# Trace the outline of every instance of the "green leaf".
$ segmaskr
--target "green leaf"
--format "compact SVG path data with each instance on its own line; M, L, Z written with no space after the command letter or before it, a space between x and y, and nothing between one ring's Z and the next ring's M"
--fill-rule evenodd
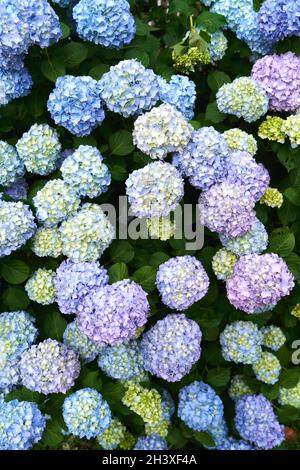
M61 341L63 337L63 334L67 326L67 322L61 314L55 310L46 312L42 313L41 312L42 318L39 318L41 325L41 329L44 337L48 338L48 337L56 340Z
M191 15L193 13L194 9L194 8L189 5L188 4L186 0L171 0L169 8L169 12L171 13L175 13L179 12L184 14L187 16Z
M215 32L224 26L226 22L226 18L220 14L214 13L207 11L203 11L197 18L195 22L196 27L197 26L204 26L206 30L210 33L214 33Z
M109 71L110 67L108 64L99 64L90 69L89 74L93 78L96 80L100 80L103 74Z
M295 246L295 237L293 233L289 232L289 229L285 228L277 229L270 233L269 238L269 251L275 253L279 254L280 256L285 257L289 255L293 250Z
M214 387L222 387L227 385L230 379L230 369L228 368L216 368L208 371L207 378L207 382Z
M218 110L217 103L215 102L208 104L206 109L205 118L206 121L210 121L217 124L225 120L226 116L226 115L222 113Z
M112 153L112 154L120 156L124 156L129 154L134 150L134 146L132 140L132 134L128 131L124 130L120 130L111 135L109 139L109 146Z
M97 371L89 371L81 378L80 382L81 388L86 388L84 387L96 389L97 391L101 391L102 387L102 383L99 370L95 370Z
M64 23L62 22L60 22L60 26L62 34L62 39L65 39L69 37L70 35L70 27Z
M149 33L149 27L146 23L142 22L139 18L135 18L136 28L136 35L139 36L147 36Z
M167 261L168 261L169 257L170 256L163 252L157 252L152 255L151 256L149 260L149 264L154 267L157 268L163 263Z
M208 79L207 81L209 86L212 91L216 93L223 84L230 83L231 81L230 77L225 73L221 71L217 70L218 71L210 72L208 75Z
M112 179L115 181L123 181L128 177L128 173L126 167L119 165L112 165L109 167L112 177Z
M300 258L297 254L292 252L287 256L284 258L290 270L296 279L298 277L300 270Z
M51 420L47 420L45 430L43 434L42 439L40 443L50 448L57 448L58 445L63 441L65 436L64 435L60 424L57 420L49 419Z
M115 383L116 382L108 382L103 385L101 392L104 398L105 399L110 403L117 402L121 401L125 393L125 389L123 385L119 382Z
M149 65L150 61L149 55L144 51L140 49L134 48L130 48L125 54L125 59L136 59L144 65L144 67L147 67Z
M300 191L297 189L293 187L288 187L284 192L284 196L293 204L297 206L300 206Z
M209 433L202 431L195 431L193 435L194 435L195 440L203 445L203 446L208 447L215 447L215 442L211 435Z
M124 240L119 240L114 242L110 249L110 254L113 261L117 263L118 262L122 261L120 262L128 263L133 259L134 255L134 250L132 246L128 241Z
M23 386L20 388L14 389L5 396L5 401L10 401L16 399L20 401L25 401L34 402L40 404L45 400L45 395L30 390Z
M81 64L88 56L88 48L84 44L77 42L71 42L56 51L56 57L64 64L66 68L72 68L77 66Z
M17 286L13 287L9 286L4 292L2 297L4 305L6 305L11 311L18 310L26 310L29 304L29 299L23 287Z
M123 262L118 262L120 263L116 263L109 268L108 271L110 282L111 284L120 280L128 278L128 269L125 263Z
M295 387L298 383L299 382L300 368L298 367L293 368L295 369L284 370L280 375L279 382L280 386L289 389Z
M8 260L0 262L0 273L4 280L11 284L20 284L24 282L30 276L31 270L30 268L24 261L16 259L8 259Z
M49 80L53 82L56 82L57 78L61 76L65 75L66 69L64 65L56 59L49 59L49 61L43 61L41 64L40 68L43 75Z
M94 137L90 136L85 136L87 137L73 137L73 145L74 149L75 149L82 145L97 146L97 141Z
M133 278L146 292L150 292L154 290L155 288L156 273L156 269L152 266L144 266L135 271L134 275L133 273Z
M284 424L289 424L293 422L298 420L300 415L300 409L289 406L284 406L276 410L276 413L280 422Z

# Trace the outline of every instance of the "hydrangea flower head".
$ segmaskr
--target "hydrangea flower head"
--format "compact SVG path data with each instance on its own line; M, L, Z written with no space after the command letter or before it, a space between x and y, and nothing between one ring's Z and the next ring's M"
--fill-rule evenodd
M79 329L76 320L68 324L64 332L63 338L63 342L67 347L75 352L84 363L92 362L98 355L102 351L102 347L95 343L86 335Z
M238 259L236 255L224 248L218 250L213 257L212 262L212 268L217 279L225 281L233 274L234 270L234 266L237 260Z
M273 141L281 143L285 143L286 134L282 130L283 125L285 121L281 118L277 116L267 116L265 121L261 123L258 129L258 136L263 139L267 139Z
M215 449L217 450L234 451L234 450L241 451L254 450L256 449L252 446L246 441L242 439L238 440L232 437L228 437L221 441L222 442L218 445L217 445Z
M66 393L73 385L80 372L80 363L75 353L63 344L51 339L47 339L37 345L33 346L22 354L20 362L20 373L22 384L30 390L45 394L52 393Z
M248 364L252 364L260 358L262 351L261 347L262 341L262 335L256 324L246 321L237 321L226 326L220 337L220 342L223 356L226 361L232 361L236 363Z
M169 153L182 150L188 143L192 135L192 127L187 121L183 114L172 105L163 103L163 104L140 116L136 120L134 124L133 139L134 144L143 152L154 159L158 158L163 160Z
M195 321L189 319L183 314L169 314L163 320L159 320L149 331L144 334L141 343L141 348L143 356L145 369L152 374L171 382L179 381L183 377L188 374L192 367L200 358L202 333L198 325Z
M279 361L275 355L271 353L267 352L262 352L260 357L253 365L253 370L255 375L257 379L265 383L269 384L273 384L278 381L281 370L281 366Z
M187 120L193 119L194 115L194 110L196 98L196 87L195 83L186 76L178 75L172 75L169 81L166 80L161 77L159 79L159 97L162 102L169 104L173 106L185 116Z
M37 256L42 257L52 257L56 258L62 254L62 242L59 230L56 228L49 228L41 227L37 229L37 230L32 240L32 250Z
M236 404L235 426L242 438L254 444L257 448L266 450L271 449L282 443L284 439L284 426L280 425L275 414L274 413L271 402L261 394L259 395L247 395L239 399Z
M300 305L299 303L295 305L291 311L291 315L293 315L295 317L300 319Z
M111 421L110 425L104 432L97 436L97 441L103 449L108 450L112 450L117 448L120 444L124 438L126 433L126 427L122 424L120 420L115 418Z
M221 60L225 55L228 45L228 41L226 37L222 31L217 31L213 33L212 32L210 42L208 45L208 50L210 57L211 61L216 62Z
M184 185L183 180L179 172L174 166L169 163L163 162L153 162L140 169L135 170L131 173L126 181L126 192L131 208L132 213L138 217L145 217L150 218L158 216L167 216L171 211L175 210L184 194Z
M134 18L131 13L129 3L125 0L80 0L73 9L73 17L76 23L78 35L83 39L108 48L120 48L131 42L135 35L136 29Z
M114 238L115 234L114 228L99 205L86 203L81 208L79 212L62 223L60 229L63 245L63 253L72 261L76 263L87 261L96 261L110 244Z
M263 335L263 340L262 342L263 346L267 347L272 350L274 351L278 351L283 345L286 341L286 338L283 332L279 327L273 325L267 326L266 326L260 329Z
M191 139L185 148L175 154L173 162L185 176L189 178L190 183L197 188L205 190L215 184L220 182L226 177L227 169L227 163L229 159L229 151L224 137L212 127L203 127L198 130L193 132Z
M39 303L43 305L48 305L55 302L56 292L54 283L55 273L54 271L43 268L39 268L28 280L25 285L25 289L29 298L33 301Z
M289 137L292 149L293 148L297 148L300 144L300 114L295 114L297 115L292 115L287 117L287 118L283 123L281 129L282 132Z
M243 376L239 374L234 376L233 377L231 381L228 393L231 399L235 401L245 395L250 395L254 393L251 388L247 385Z
M163 415L162 402L162 398L159 392L155 389L147 389L136 383L130 381L126 383L126 391L122 399L122 403L126 406L132 411L140 416L146 424L155 424L161 422Z
M17 178L23 176L25 169L23 162L20 159L14 147L6 142L4 141L0 141L0 185L7 186L14 182Z
M34 217L29 207L21 202L8 202L0 200L0 257L7 256L25 244L33 235L36 229L36 225L34 221Z
M111 181L111 176L107 166L103 162L103 157L96 147L85 145L81 145L69 156L65 159L61 166L61 171L64 181L69 185L81 196L86 196L92 198L98 197L102 193L106 191Z
M249 231L245 234L237 237L227 237L223 235L220 235L220 240L222 244L225 248L233 253L239 257L248 254L255 253L259 254L266 250L268 243L268 235L266 230L263 224L257 219L256 219Z
M113 346L106 346L102 350L98 360L98 364L101 370L108 376L121 381L135 380L139 381L145 379L145 373L143 365L143 358L140 346L138 342L134 340L130 341L130 342Z
M227 114L231 114L244 119L245 121L250 123L256 121L265 114L267 113L269 100L267 95L260 83L249 77L241 77L236 79L231 83L222 85L216 95L218 108L220 112Z
M110 111L120 114L124 117L135 116L151 109L157 102L159 98L159 85L158 78L151 69L147 69L138 61L133 59L120 61L117 65L111 67L109 71L102 76L100 81L101 91L101 96L104 102Z
M203 267L201 262L197 260L194 256L185 255L172 258L159 266L156 277L156 284L164 304L170 308L180 311L185 310L206 295L209 285L209 279Z
M276 254L270 253L261 255L253 254L242 256L235 265L233 276L226 282L228 300L236 308L250 314L264 312L272 309L281 298L289 294L294 286L294 281L293 276L284 260Z
M100 83L88 76L78 76L64 75L56 80L55 88L49 97L47 106L52 118L56 124L66 128L70 132L75 135L81 137L89 135L93 130L101 124L105 117L101 97L101 88Z
M29 95L32 85L32 79L27 69L21 65L18 65L17 69L4 68L0 67L0 107L7 104L14 99L15 99ZM2 58L1 49L0 51L0 58Z
M0 450L28 450L41 439L46 425L46 419L40 411L36 403L16 400L14 400L7 402L0 402Z
M56 162L59 157L61 149L61 145L59 141L58 132L46 124L34 124L18 141L16 145L17 150L20 157L24 163L27 171L36 174L43 175L47 175L54 171L56 167Z
M282 193L280 193L278 189L274 188L268 187L260 200L261 205L262 204L266 204L268 206L273 208L276 207L280 208L282 206L284 198L283 197Z
M238 128L233 128L224 132L223 135L227 144L229 151L232 152L238 151L242 152L246 152L252 156L252 157L256 154L257 150L257 143L255 139L252 135L245 132Z
M89 388L83 388L70 395L64 400L63 407L63 417L68 429L69 433L81 438L85 437L89 439L94 438L103 432L110 426L112 418L109 406L100 393L93 389Z
M195 381L190 384L182 388L179 392L178 415L180 419L182 419L187 426L196 431L208 431L214 423L214 422L219 420L223 415L223 403L212 387L200 381Z
M124 342L134 337L137 329L146 323L149 312L149 306L146 293L135 281L123 280L110 285L93 288L82 300L78 307L77 313L78 313L77 319L79 328L94 341L100 343L108 345L116 345Z
M295 387L289 388L280 387L279 390L279 395L278 399L279 403L283 406L291 406L295 408L300 408L300 380L297 385Z
M69 260L66 260L61 263L56 272L55 282L56 292L56 298L60 311L65 314L73 314L77 312L82 298L86 295L95 287L104 287L109 281L107 270L101 266L99 262L83 262L75 263Z
M281 55L272 55L266 56L258 60L253 66L251 75L254 80L261 85L266 92L269 98L269 106L270 110L282 112L283 111L296 111L300 105L300 58L292 52L288 52Z
M14 181L10 186L6 188L5 193L7 195L15 201L28 199L27 198L28 184L26 180L24 180L26 179L21 177Z
M167 450L168 446L166 440L159 436L160 435L153 434L152 435L144 437L138 437L137 441L133 450L137 451L142 450Z
M33 200L36 211L37 219L47 227L52 227L64 220L69 216L76 212L80 204L80 200L75 190L69 186L62 180L58 179L54 179L47 182L37 193Z
M300 12L300 7L299 2L291 0L265 0L261 6L258 15L258 23L261 33L266 40L271 41L275 43L289 36L299 36L300 34L299 18Z
M156 217L158 216L149 218L146 222L147 224L147 229L149 234L151 238L158 239L165 241L169 239L174 236L176 229L176 222L171 220L169 216Z
M201 194L199 201L202 222L211 230L230 237L236 237L244 234L250 229L254 222L255 216L254 207L255 203L252 197L245 189L243 185L231 183L225 180L224 182L212 186Z

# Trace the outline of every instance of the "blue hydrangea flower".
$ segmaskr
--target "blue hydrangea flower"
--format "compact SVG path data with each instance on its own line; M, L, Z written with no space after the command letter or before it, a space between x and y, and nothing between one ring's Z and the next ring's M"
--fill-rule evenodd
M174 155L173 163L183 172L184 176L188 177L191 184L197 188L205 190L214 184L221 182L226 177L227 169L227 164L229 157L229 151L224 137L212 127L203 127L198 130L193 132L191 139L186 147Z
M24 163L28 172L35 173L41 175L48 175L56 169L56 162L59 157L61 149L61 145L59 141L59 136L56 130L55 130L46 124L34 124L18 141L16 145L17 150L20 157Z
M20 3L13 0L1 0L0 5L0 51L1 69L5 70L15 68L16 70L16 65L20 65L24 56L27 52L30 44L29 31L29 24L21 19L19 13L17 5Z
M46 417L42 415L36 403L16 400L13 400L9 402L0 402L0 450L28 450L41 439L46 425Z
M195 381L190 384L182 388L179 392L178 415L180 419L182 419L187 426L196 431L208 431L215 423L220 421L220 418L223 418L223 403L212 387L200 381Z
M263 346L267 347L272 350L274 351L278 351L283 345L286 341L286 339L285 335L282 330L279 327L272 325L268 326L264 326L266 327L261 328L261 332L263 335L263 340L262 342Z
M101 194L106 191L111 182L111 176L107 166L103 162L103 158L99 150L95 147L85 145L81 145L69 156L64 160L60 168L64 181L76 191L81 196L86 196L92 198L98 197Z
M69 6L73 1L74 3L74 0L52 0L52 2L58 4L61 8L65 8Z
M11 100L25 96L29 95L32 85L32 79L27 69L20 65L17 69L9 69L0 67L0 106L8 104Z
M222 85L218 91L216 96L218 109L223 113L227 114L231 114L244 119L245 121L250 123L256 121L265 114L267 114L269 102L268 96L261 85L250 77L241 77L236 79L231 83Z
M102 347L95 343L86 335L79 329L76 320L68 324L64 332L63 338L63 342L68 348L73 350L79 357L84 363L88 363L94 360L99 354L102 350Z
M97 436L97 441L103 449L108 450L113 450L117 448L122 442L126 435L126 428L119 419L112 419L110 425L104 432Z
M290 0L265 0L262 5L258 13L258 23L262 36L268 41L277 42L289 36L300 36L300 30L299 18L300 14L300 5L298 1Z
M89 439L96 437L108 428L112 420L111 413L109 406L100 393L93 389L89 388L85 388L77 391L66 398L63 404L63 417L68 429L69 433L81 438L85 437Z
M82 300L78 309L77 321L80 329L94 341L101 344L114 345L123 343L135 336L138 328L142 327L146 323L150 309L146 293L139 284L126 279L103 287L94 287Z
M98 363L101 370L107 375L112 378L124 381L131 380L141 380L146 378L143 363L143 358L139 344L137 341L133 340L127 343L114 346L108 346L103 348L99 356Z
M131 211L135 216L151 218L157 216L167 216L171 211L175 210L184 194L184 182L178 170L171 164L164 162L153 162L140 169L135 170L131 173L126 181L126 192L131 207Z
M25 169L23 162L20 159L14 147L6 142L4 141L0 141L0 185L7 186L14 182L17 178L23 176Z
M220 342L223 356L226 361L232 361L236 363L248 364L252 364L260 358L262 351L261 347L262 343L262 334L255 323L246 321L237 321L226 326L220 337Z
M125 117L137 115L149 110L155 105L159 98L159 85L158 78L151 69L147 69L138 61L133 59L120 61L117 65L110 67L110 70L102 76L100 82L101 92L101 96L108 109Z
M227 437L214 449L218 450L233 451L235 450L240 451L244 451L255 450L255 448L245 440L238 440L232 437Z
M228 45L228 41L226 37L222 31L217 31L213 33L212 32L210 42L208 46L208 50L210 57L211 61L216 62L221 60L225 55Z
M144 437L138 437L137 441L133 450L137 451L142 450L167 450L168 446L166 440L161 437L158 435L153 434L153 435L148 436Z
M281 370L281 366L279 361L275 355L271 353L267 352L262 352L262 353L258 360L253 363L253 370L255 375L257 379L265 383L269 384L273 384L278 381Z
M234 269L235 264L238 258L231 252L223 248L218 250L213 257L212 262L212 268L217 279L225 281L233 275Z
M77 312L82 298L86 295L95 287L103 287L108 284L109 277L106 269L97 262L82 262L74 263L70 260L66 260L61 263L56 272L55 282L56 292L56 298L60 311L65 314L73 314Z
M48 339L36 345L33 346L22 354L21 359L19 364L20 370L21 381L24 386L30 390L45 394L54 393L66 393L73 385L80 372L80 363L74 351L68 348L63 344L51 339Z
M65 75L56 80L55 88L50 95L48 101L47 106L52 118L56 124L64 127L73 134L81 137L89 135L93 130L101 124L105 117L101 97L101 88L100 83L88 76L77 76Z
M0 200L0 257L7 256L14 251L18 249L26 243L33 235L36 229L36 225L34 221L34 217L29 207L21 202L8 202Z
M63 244L63 253L75 263L87 261L95 261L99 259L102 254L115 237L115 231L113 226L99 205L86 203L82 207L79 212L62 223L60 227L60 231Z
M30 300L39 303L43 305L48 305L55 302L56 294L54 282L55 275L54 271L43 268L39 268L38 270L34 272L32 276L28 279L25 285L25 289Z
M28 184L25 178L19 178L13 182L10 186L6 188L5 193L7 195L15 201L27 199Z
M202 334L198 324L194 321L188 318L183 314L169 314L163 320L159 320L152 328L143 335L141 342L141 349L144 361L144 368L152 374L171 382L179 381L183 377L188 374L194 364L199 360L201 352L201 342Z
M135 35L136 29L134 18L130 12L130 4L125 0L82 0L73 8L73 17L76 23L78 35L83 39L110 48L120 48L131 42Z
M268 235L266 230L263 224L257 219L256 219L254 223L250 229L246 234L236 237L227 237L223 235L220 235L220 240L222 244L225 248L233 253L239 257L247 254L256 253L260 254L267 249L268 242Z
M252 157L256 154L257 150L257 143L255 139L252 135L245 132L238 128L233 128L224 132L223 135L225 139L230 152L240 151L242 152L246 152L252 156Z
M41 257L51 257L56 258L62 254L62 242L60 233L57 228L49 228L41 227L37 229L37 230L32 240L31 250L38 256Z
M172 105L185 116L188 120L193 119L194 115L194 110L196 98L196 87L195 83L186 76L178 75L172 75L169 81L166 80L159 76L159 97L162 102Z
M266 450L271 449L281 444L284 440L284 426L280 425L275 414L274 413L271 402L261 394L259 395L247 395L239 399L236 404L235 426L242 438L254 444L257 448Z
M180 311L185 310L205 296L208 290L209 284L209 279L203 267L201 262L194 257L186 255L188 256L180 256L172 258L159 266L156 277L156 282L157 288L162 298L162 302L170 308Z
M169 153L176 152L183 150L188 143L192 135L193 128L188 122L182 113L173 106L169 104L163 104L158 107L154 108L150 111L138 117L134 123L133 142L140 150L154 159L164 159Z
M80 200L73 187L68 186L63 180L55 179L47 182L42 189L39 190L33 199L33 203L36 210L36 214L38 221L48 227L53 227L76 212L80 204Z

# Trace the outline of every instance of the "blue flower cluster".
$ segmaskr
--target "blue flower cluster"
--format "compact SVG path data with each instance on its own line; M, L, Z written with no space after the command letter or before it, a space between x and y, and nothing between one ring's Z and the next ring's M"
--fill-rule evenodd
M258 24L262 35L266 41L273 42L275 43L289 36L300 36L300 30L299 18L300 14L300 6L299 1L289 0L265 0L262 5L258 13Z
M227 237L223 235L220 235L220 240L222 244L225 248L233 253L239 257L247 254L256 253L260 254L267 249L268 241L268 235L266 230L263 224L256 218L250 230L243 235L236 237Z
M12 100L18 98L28 95L31 89L32 85L32 79L28 71L24 66L16 70L12 69L4 69L0 66L0 107L7 104ZM1 51L0 56L1 58Z
M136 29L134 18L130 12L130 4L125 0L80 0L73 9L73 17L76 23L77 33L82 39L110 48L120 48L131 42L135 35Z
M143 357L141 351L140 345L135 339L127 343L113 346L107 346L101 350L98 361L98 365L103 372L110 377L123 381L132 380L136 381L145 380L146 376L143 365Z
M185 310L205 296L208 290L209 284L209 279L203 267L201 262L194 257L186 255L172 258L159 266L156 277L156 282L157 288L161 296L163 303L172 309L180 311Z
M79 357L84 363L88 363L94 360L102 350L102 347L94 342L78 328L76 320L68 324L64 332L63 338L63 342L68 348L73 350Z
M121 61L116 65L111 67L109 71L102 76L100 82L101 96L108 109L125 117L138 115L151 109L157 102L160 96L159 93L160 91L158 78L151 69L147 69L138 61L133 59Z
M144 437L139 437L137 441L133 450L167 450L168 446L166 440L159 436L155 434L152 435Z
M69 433L81 438L85 437L89 439L96 437L107 429L112 421L111 412L109 406L100 393L93 389L89 388L83 388L70 395L64 400L63 407L63 417L68 429Z
M202 333L198 325L195 321L189 319L183 314L169 314L163 320L159 320L152 328L143 335L141 342L141 349L144 361L144 368L152 374L171 382L179 381L183 377L188 374L192 367L200 358Z
M188 144L181 150L174 154L173 162L185 176L189 178L190 183L197 188L205 190L211 186L222 181L226 175L227 169L227 162L229 158L229 151L224 137L212 127L203 127L198 130L194 131Z
M0 450L28 450L41 439L46 425L46 417L42 415L36 403L16 400L13 400L9 402L0 402Z
M0 140L0 185L7 186L16 181L18 177L24 176L25 169L24 165L14 147L6 142Z
M101 84L89 76L77 76L65 75L56 80L55 88L49 96L47 106L52 118L56 124L66 128L70 132L75 135L81 137L89 135L95 128L99 126L104 119L105 115L101 98Z
M7 195L15 201L27 199L28 185L27 181L23 178L19 178L13 182L10 186L6 188L5 193Z
M196 98L196 87L195 83L186 76L178 75L172 75L169 81L166 80L161 77L159 79L159 97L162 102L172 105L185 116L188 120L193 119L194 115L194 110Z
M220 337L220 342L222 349L222 354L225 360L237 363L252 364L258 360L262 353L261 345L262 343L262 334L255 323L246 321L237 321L226 326Z

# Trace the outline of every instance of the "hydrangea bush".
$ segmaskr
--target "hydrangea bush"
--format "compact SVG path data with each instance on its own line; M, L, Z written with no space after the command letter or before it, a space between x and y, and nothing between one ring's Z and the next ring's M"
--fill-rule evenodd
M299 76L300 4L295 0L0 0L0 313L0 450L54 449L143 450L262 450L299 448L300 424L299 342L300 336L300 188L300 81ZM195 231L203 243L192 244Z

